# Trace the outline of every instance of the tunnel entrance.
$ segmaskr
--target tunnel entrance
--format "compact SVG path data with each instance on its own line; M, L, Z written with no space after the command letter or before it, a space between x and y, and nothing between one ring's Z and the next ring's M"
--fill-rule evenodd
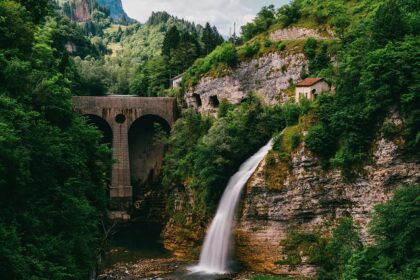
M151 115L147 115L140 118L133 123L128 133L129 141L130 169L131 181L133 188L134 205L138 211L137 218L144 221L160 221L163 210L163 204L160 189L155 187L157 179L160 173L165 149L164 145L159 140L159 135L163 134L167 135L170 131L170 126L165 120L157 116Z

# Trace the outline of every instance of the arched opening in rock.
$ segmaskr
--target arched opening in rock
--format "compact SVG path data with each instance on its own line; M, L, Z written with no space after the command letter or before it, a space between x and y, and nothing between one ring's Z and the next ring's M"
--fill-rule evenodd
M217 96L215 94L214 96L210 96L209 100L210 106L214 108L218 108L220 102L219 101Z
M160 173L165 149L164 144L159 141L159 137L170 134L170 126L167 121L160 117L155 115L146 115L136 120L131 126L128 133L131 182L133 187L133 195L135 202L135 206L141 216L140 218L144 220L158 220L163 208L162 200L159 196L159 190L155 190L154 185Z
M202 102L201 98L199 94L193 94L193 96L195 100L196 107L198 108L202 106Z

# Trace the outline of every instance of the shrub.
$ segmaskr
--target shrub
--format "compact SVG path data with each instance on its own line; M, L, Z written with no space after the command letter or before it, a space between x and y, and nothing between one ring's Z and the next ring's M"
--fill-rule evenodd
M267 48L271 47L272 43L272 41L268 39L267 38L264 42L264 47Z
M224 43L218 47L206 57L202 59L197 59L191 67L185 72L181 86L183 87L187 87L195 85L199 80L199 79L213 69L218 69L217 73L222 71L226 67L234 67L237 63L238 59L237 56L237 52L235 46L231 43Z
M244 56L247 58L251 58L257 54L258 54L259 50L260 50L260 46L259 42L255 42L252 44L245 44L244 49Z
M385 204L376 206L372 221L370 224L370 232L374 237L376 241L375 245L358 250L351 258L346 267L343 279L358 279L362 280L379 279L419 279L420 275L419 266L419 247L420 245L418 237L420 229L420 185L414 185L401 188L395 192L394 198Z
M285 50L286 46L285 43L281 42L278 42L277 45L277 50L281 52L281 51Z
M295 133L291 135L290 141L291 143L291 147L292 149L296 149L299 145L301 140L301 137L299 132L295 132Z
M328 128L321 124L314 126L309 129L308 134L305 141L307 147L315 154L323 158L329 158L335 151L335 146L336 140L334 136Z
M298 1L294 1L289 5L285 5L280 8L277 12L278 16L286 27L292 24L297 22L300 19L301 15L301 11L300 6Z
M284 116L287 126L291 126L297 124L301 111L299 105L298 105L294 103L288 102L282 108Z

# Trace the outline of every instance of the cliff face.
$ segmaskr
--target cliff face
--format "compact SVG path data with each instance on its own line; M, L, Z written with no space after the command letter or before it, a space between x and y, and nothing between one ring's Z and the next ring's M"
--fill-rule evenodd
M306 69L307 61L303 53L298 53L291 54L287 53L273 53L263 57L249 61L243 62L227 76L218 78L203 78L198 85L186 93L186 101L189 107L195 107L200 113L207 114L211 114L216 112L217 108L212 101L212 97L215 96L219 102L224 99L233 104L237 104L246 98L248 93L252 91L256 92L263 97L268 104L283 103L288 99L286 90L290 85L297 82L303 69ZM197 99L201 98L201 106Z
M217 101L224 99L233 104L237 104L247 98L247 94L252 91L258 93L269 104L281 104L286 102L295 93L288 91L288 88L299 80L302 70L307 70L308 62L300 47L296 46L280 53L271 53L258 58L242 62L226 76L216 78L210 77L203 77L196 86L188 90L185 95L185 100L188 106L194 108L199 112L203 114L214 114L217 110ZM330 39L334 37L331 31L325 30L321 32L316 30L299 27L292 27L274 31L268 36L272 42L277 42L281 41L290 42L302 42L308 38L312 37L318 40Z
M127 15L124 10L122 4L121 0L96 0L97 3L102 6L107 8L110 12L110 16L115 19L120 19L126 17L127 17Z
M364 243L369 243L371 240L367 232L367 226L370 220L369 215L375 205L385 202L390 199L394 190L404 184L418 183L420 179L419 168L419 162L416 158L403 157L399 149L403 139L391 141L380 138L375 144L376 148L374 154L373 163L364 167L364 174L354 182L348 183L342 178L339 171L335 170L327 172L323 171L316 157L312 157L302 144L292 155L291 161L287 163L279 162L273 163L263 162L247 186L244 196L236 233L236 257L254 271L294 275L302 275L309 276L315 274L315 267L305 263L305 256L302 256L303 263L294 269L286 265L275 265L276 261L285 259L286 253L280 243L291 230L306 232L315 232L328 233L336 223L338 219L344 215L350 215L360 227L361 238ZM393 120L402 123L398 118Z
M81 22L83 21L87 21L91 19L90 3L89 0L74 0L74 5L75 9L73 15L73 20Z
M272 151L261 164L246 186L239 211L235 234L235 258L252 271L290 275L311 276L315 274L316 268L306 262L308 256L302 256L302 264L294 268L284 265L276 265L275 261L286 259L287 253L281 245L281 241L285 239L291 230L310 233L317 232L328 235L341 217L350 215L360 228L361 239L365 243L372 242L367 229L373 207L390 199L394 190L402 185L420 182L420 163L418 159L403 155L401 149L404 144L402 139L385 140L382 136L378 136L373 154L372 163L364 167L364 173L353 182L349 183L341 175L339 170L324 171L319 160L306 149L303 143L292 153L290 161L284 162L274 156L277 152ZM176 257L183 259L197 260L206 231L206 221L197 221L190 215L182 222L175 222L174 217L167 223L163 234L165 247L174 253ZM175 191L172 195L172 201L176 213L188 213L194 198L188 189ZM387 120L402 126L402 120L395 116Z

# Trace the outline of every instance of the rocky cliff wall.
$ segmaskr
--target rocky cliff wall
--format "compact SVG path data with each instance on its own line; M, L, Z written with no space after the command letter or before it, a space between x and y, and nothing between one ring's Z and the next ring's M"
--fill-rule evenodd
M74 6L75 8L73 16L73 20L81 22L83 21L87 21L91 19L90 8L90 4L88 0L74 0Z
M127 18L127 14L125 12L123 8L122 1L120 0L96 0L97 3L102 6L107 8L110 12L110 16L115 19Z
M214 114L217 110L217 103L224 99L233 104L237 104L246 99L249 92L257 92L268 104L285 103L289 98L293 97L293 93L287 91L288 88L299 80L302 70L307 70L308 61L300 47L296 47L280 53L270 53L258 58L242 62L226 76L214 78L215 77L203 77L196 86L188 90L185 95L185 100L188 106L194 108L199 112L205 114ZM318 40L331 39L335 37L331 30L324 30L321 32L317 30L299 27L291 27L274 31L268 36L272 42L284 41L294 42L306 40L311 37Z
M362 241L368 244L371 240L367 231L367 226L370 220L369 215L376 204L383 203L390 199L394 190L404 184L418 183L420 179L420 167L418 159L403 156L400 150L402 139L391 141L381 138L375 144L375 150L372 164L365 166L363 174L352 183L345 182L337 169L327 172L323 171L318 160L314 157L301 145L292 155L291 161L287 163L278 161L274 164L264 161L247 186L243 200L236 232L236 252L237 258L253 271L283 274L312 276L315 272L315 267L305 263L305 256L302 256L303 264L293 269L286 265L275 265L276 261L285 259L286 253L280 242L285 239L291 230L327 233L333 228L340 217L350 215L359 226Z
M205 77L192 89L186 93L185 99L189 107L193 107L202 114L212 114L217 111L217 107L211 99L216 97L219 102L224 99L233 104L237 104L246 99L249 92L255 92L262 96L268 104L283 103L287 101L288 97L286 90L291 85L297 82L303 69L306 69L308 63L303 53L272 53L257 59L243 62L228 75L223 77L215 78Z
M341 175L339 170L326 171L322 169L320 161L305 148L303 142L291 155L291 159L285 162L275 156L277 152L272 151L261 164L248 183L241 202L235 234L235 256L244 266L253 271L288 275L313 276L317 268L307 263L307 256L302 256L302 264L294 268L284 265L276 265L276 261L285 259L287 254L281 244L291 231L328 234L336 225L339 219L344 216L351 216L360 229L361 238L364 243L371 242L367 229L373 207L390 199L394 190L404 184L411 184L420 182L420 160L403 154L401 148L404 144L402 138L389 141L381 137L375 142L372 163L364 167L363 174L353 182L347 182ZM208 222L188 214L185 220L176 222L176 214L173 214L164 231L164 239L165 247L173 252L175 256L182 259L197 260L199 255ZM177 190L171 195L175 213L188 213L194 199L193 192L186 190ZM401 125L402 120L394 117L393 123Z

